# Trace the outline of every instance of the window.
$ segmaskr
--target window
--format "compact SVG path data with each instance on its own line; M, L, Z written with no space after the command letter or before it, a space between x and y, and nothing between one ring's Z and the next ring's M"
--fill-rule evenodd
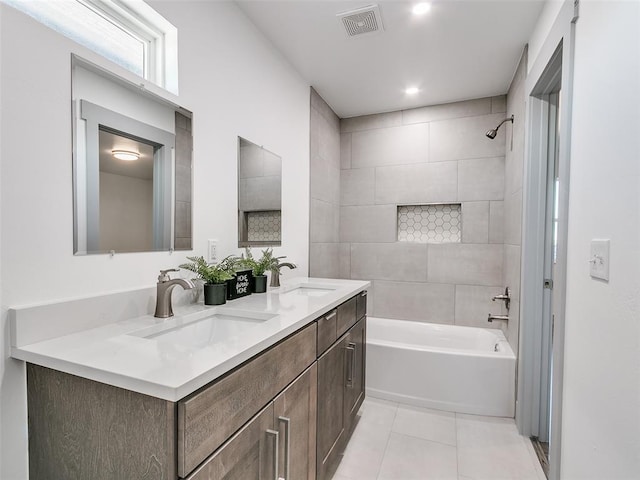
M2 0L6 3L29 15L38 21L132 72L176 94L178 93L177 57L177 29L142 0L68 0L50 1Z

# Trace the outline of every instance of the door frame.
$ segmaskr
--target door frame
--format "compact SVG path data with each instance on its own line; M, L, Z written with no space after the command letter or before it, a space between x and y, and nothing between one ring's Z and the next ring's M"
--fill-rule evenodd
M561 442L565 315L567 238L568 228L572 96L575 25L578 18L579 0L566 0L526 78L527 108L525 147L526 154L524 186L522 262L521 267L521 317L519 339L518 378L516 412L516 422L521 435L530 436L536 431L540 408L540 388L542 328L538 320L543 314L543 294L545 237L539 233L545 231L545 209L547 190L547 165L548 95L554 85L560 84L562 103L560 107L559 188L559 212L557 258L553 291L555 320L553 350L549 480L560 480L561 464Z

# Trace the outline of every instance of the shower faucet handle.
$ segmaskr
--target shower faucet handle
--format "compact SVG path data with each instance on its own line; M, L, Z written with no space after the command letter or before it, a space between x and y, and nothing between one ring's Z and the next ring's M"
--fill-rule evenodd
M509 311L511 298L510 292L510 288L506 286L504 294L497 295L493 297L492 296L492 301L501 300L505 302L505 306Z

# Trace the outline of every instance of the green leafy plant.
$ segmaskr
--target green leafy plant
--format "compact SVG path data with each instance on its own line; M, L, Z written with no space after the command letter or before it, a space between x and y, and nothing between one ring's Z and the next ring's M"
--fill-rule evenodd
M287 258L284 256L274 257L272 248L268 248L262 251L262 257L256 261L252 254L250 248L247 247L244 254L240 257L240 263L248 268L251 268L254 276L263 276L267 270L271 271L279 267L280 263L280 259Z
M188 270L197 274L199 278L203 280L207 284L221 284L230 279L233 278L233 268L237 263L237 257L233 258L234 256L227 257L217 264L208 264L202 256L186 257L192 262L180 265L180 268Z

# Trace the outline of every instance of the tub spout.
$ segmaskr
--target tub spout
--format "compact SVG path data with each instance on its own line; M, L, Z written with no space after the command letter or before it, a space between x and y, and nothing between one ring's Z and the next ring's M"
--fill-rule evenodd
M490 313L489 312L487 321L489 322L493 322L494 320L498 320L508 322L509 318L509 316L507 315L494 315Z

